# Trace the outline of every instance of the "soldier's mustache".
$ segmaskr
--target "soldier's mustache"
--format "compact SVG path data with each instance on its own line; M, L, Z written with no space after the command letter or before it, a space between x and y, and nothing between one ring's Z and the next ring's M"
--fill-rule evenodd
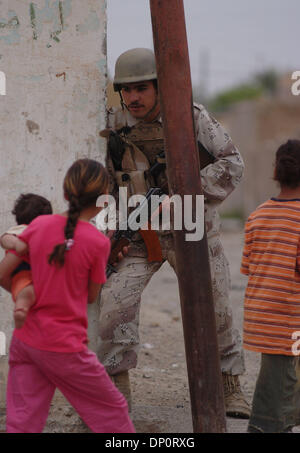
M141 107L144 105L137 103L132 103L131 104L130 103L128 107L130 108L133 107Z

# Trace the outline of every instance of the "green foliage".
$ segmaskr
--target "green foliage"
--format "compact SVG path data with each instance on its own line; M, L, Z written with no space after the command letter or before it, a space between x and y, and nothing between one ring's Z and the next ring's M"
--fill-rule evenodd
M215 111L224 111L228 109L233 104L243 101L247 100L251 100L259 98L263 93L263 88L257 84L243 84L231 89L223 92L218 95L209 103L210 110Z
M276 71L272 69L270 69L256 75L255 78L256 82L260 85L263 90L269 94L273 95L276 93L278 86L278 75Z
M233 105L239 102L249 100L253 100L258 98L265 94L268 95L275 95L277 90L279 77L278 73L271 68L253 76L249 82L238 85L228 90L226 90L218 94L210 100L202 99L201 94L199 91L199 87L194 87L194 97L195 101L200 103L204 102L208 107L210 111L217 112L222 112L228 110Z
M229 211L222 212L220 215L220 218L223 219L231 219L244 220L244 214L242 209L240 209L236 208Z

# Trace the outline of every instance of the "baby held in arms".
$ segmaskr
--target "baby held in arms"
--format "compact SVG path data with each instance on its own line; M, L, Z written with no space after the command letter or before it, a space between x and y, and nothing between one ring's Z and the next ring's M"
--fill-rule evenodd
M12 213L15 216L17 225L10 228L1 236L0 241L1 246L6 249L6 253L16 253L22 257L22 260L18 267L11 273L11 280L7 284L5 289L10 290L15 303L14 316L15 327L18 329L24 325L29 309L35 302L35 296L30 265L26 256L22 256L27 248L26 244L17 238L23 232L33 219L41 215L52 214L52 210L51 203L44 197L31 193L21 194L15 203Z

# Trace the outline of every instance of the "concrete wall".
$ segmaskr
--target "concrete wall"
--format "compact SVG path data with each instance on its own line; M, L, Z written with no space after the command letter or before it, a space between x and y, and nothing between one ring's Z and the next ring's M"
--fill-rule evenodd
M106 46L106 0L35 0L34 2L14 0L0 0L0 69L6 76L6 96L0 95L0 152L1 156L0 177L1 194L0 211L0 233L15 222L10 212L16 199L21 192L33 192L43 195L51 201L56 212L65 208L62 198L62 180L67 169L74 160L84 156L104 161L105 143L99 136L99 132L105 125ZM6 292L0 289L0 331L5 333L8 346L12 330L12 303ZM0 259L4 255L0 250Z

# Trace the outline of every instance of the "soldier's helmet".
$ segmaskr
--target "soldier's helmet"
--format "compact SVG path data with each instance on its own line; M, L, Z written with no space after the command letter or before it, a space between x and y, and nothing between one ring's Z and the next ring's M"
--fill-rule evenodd
M150 80L157 79L155 56L152 50L145 48L134 48L122 53L118 58L115 65L115 74L113 84L115 91L119 91L123 83L130 83Z

